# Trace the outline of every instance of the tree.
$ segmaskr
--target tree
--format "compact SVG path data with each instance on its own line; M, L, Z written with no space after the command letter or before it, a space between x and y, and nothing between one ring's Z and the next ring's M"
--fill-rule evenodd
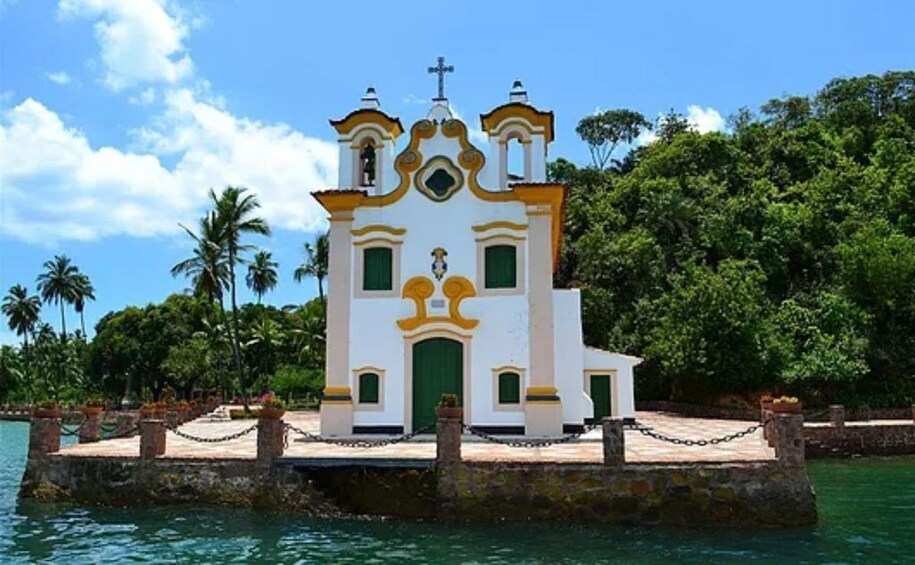
M43 266L45 272L39 275L37 279L39 292L45 303L55 302L60 305L61 325L61 340L66 341L65 304L72 304L76 299L80 273L77 267L73 265L67 256L55 256L54 261L46 261Z
M328 276L329 246L329 237L327 233L317 236L314 246L307 242L304 244L305 256L305 260L294 272L294 280L299 283L305 278L314 276L317 280L319 297L324 303L323 281Z
M604 169L612 154L622 142L631 144L643 130L650 130L652 125L643 115L637 112L625 109L605 111L588 116L580 120L576 128L576 132L588 146L594 166L600 169Z
M172 276L183 275L190 278L193 291L196 295L206 297L209 302L216 300L222 305L224 293L230 287L228 259L224 239L224 233L218 224L215 212L211 212L199 220L199 235L182 225L178 224L196 244L191 257L180 262L171 269Z
M29 296L27 288L20 285L13 285L6 296L0 309L8 319L8 327L18 335L23 337L23 351L28 350L28 337L34 330L39 318L41 305L38 295Z
M249 250L250 246L241 244L242 235L249 234L270 235L270 228L264 219L253 215L260 205L254 194L246 194L247 189L227 186L218 197L214 190L210 189L210 197L216 208L216 223L222 234L222 243L228 259L229 279L231 298L233 339L234 337L234 352L236 364L236 374L243 389L247 390L241 362L241 347L239 331L236 286L235 265L241 262L240 252ZM247 394L245 400L247 408Z
M278 263L272 260L272 254L264 249L256 252L253 259L248 265L248 272L246 276L246 284L257 296L257 301L259 305L264 294L276 287L277 281L277 273Z
M74 291L74 308L80 316L81 331L84 341L86 338L86 333L84 315L85 304L87 300L95 301L95 290L89 278L84 274L80 273L76 279Z

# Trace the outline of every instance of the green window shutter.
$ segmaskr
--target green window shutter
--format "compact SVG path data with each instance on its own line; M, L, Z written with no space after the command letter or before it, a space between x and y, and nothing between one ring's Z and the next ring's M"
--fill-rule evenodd
M498 375L498 392L499 404L520 404L520 399L521 379L517 373L511 372L505 372Z
M363 290L370 291L377 291L392 290L392 259L393 253L392 249L385 247L366 248L363 253L364 264L363 265Z
M374 373L364 373L359 375L359 403L364 404L379 404L379 376Z
M497 245L485 247L485 287L490 289L509 288L515 288L517 285L517 272L516 268L517 260L517 247L510 245Z

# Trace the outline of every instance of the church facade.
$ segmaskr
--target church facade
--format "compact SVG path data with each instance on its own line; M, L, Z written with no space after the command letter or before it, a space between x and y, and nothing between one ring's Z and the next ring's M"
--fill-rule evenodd
M546 180L547 151L554 135L553 114L531 106L520 82L515 83L508 102L481 116L481 126L489 142L480 149L469 142L467 125L452 116L442 85L443 63L439 59L439 94L426 118L412 124L403 148L395 153L395 143L406 133L399 120L383 112L373 89L367 91L360 108L331 123L339 135L339 179L337 188L313 193L331 217L327 309L327 381L321 408L321 433L330 437L367 433L407 433L430 425L443 392L459 396L465 423L490 432L554 437L602 416L634 417L633 368L641 359L586 347L582 340L580 299L578 289L554 289L552 282L559 255L566 188ZM509 144L520 150L517 161L509 159ZM515 175L509 172L510 161L520 169Z

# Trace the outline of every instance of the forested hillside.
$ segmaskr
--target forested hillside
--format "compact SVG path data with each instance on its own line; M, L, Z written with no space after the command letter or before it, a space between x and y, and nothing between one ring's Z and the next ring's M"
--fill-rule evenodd
M767 392L796 393L810 403L845 402L849 404L904 405L915 401L915 152L915 72L892 72L885 75L833 80L814 96L773 98L755 113L745 110L730 118L728 133L696 134L681 117L671 114L656 124L657 141L637 148L607 168L579 168L561 159L551 164L551 177L570 186L561 266L556 284L582 288L586 342L646 357L638 373L638 396L710 403L728 396ZM593 145L596 141L581 125L578 132Z

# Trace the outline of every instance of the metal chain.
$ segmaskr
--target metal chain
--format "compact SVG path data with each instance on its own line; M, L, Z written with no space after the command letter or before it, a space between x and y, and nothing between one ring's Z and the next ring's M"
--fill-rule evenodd
M85 424L86 424L89 418L84 418L74 429L68 430L61 420L60 430L61 436L66 437L74 436L79 435Z
M656 431L646 425L637 422L626 425L631 429L651 438L676 445L689 446L699 446L716 445L733 441L749 435L761 429L775 418L770 418L762 422L754 425L742 431L715 438L696 440L672 437Z
M242 437L254 431L258 428L258 424L254 424L248 428L242 430L238 432L224 436L218 437L201 437L188 434L179 430L177 426L167 426L167 429L182 438L199 443L219 443L231 441Z
M502 439L466 424L462 424L462 428L472 434L486 441L510 447L525 448L539 448L568 443L597 428L602 426L601 421L584 426L582 430L574 433L555 438L531 439Z
M413 439L416 436L433 430L436 424L433 422L407 434L379 440L357 439L333 439L320 436L301 429L291 424L285 424L286 434L290 431L294 432L304 437L307 441L334 445L351 448L362 448L364 449L382 447L395 444ZM288 447L288 438L284 441Z
M103 437L100 438L100 440L109 440L126 438L131 437L135 437L136 434L140 432L140 426L138 422L135 426L125 429L123 432L111 434L104 438L105 430L102 430ZM115 426L115 431L117 429Z

